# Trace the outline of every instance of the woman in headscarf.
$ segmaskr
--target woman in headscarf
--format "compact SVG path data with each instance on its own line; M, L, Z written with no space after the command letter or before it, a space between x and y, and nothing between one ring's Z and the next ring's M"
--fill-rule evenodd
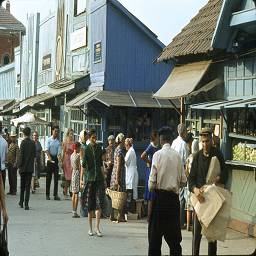
M111 177L110 186L111 188L115 190L122 191L122 192L126 190L125 173L125 162L124 155L125 157L124 148L125 137L123 133L119 133L116 138L115 141L117 145L117 146L114 153L114 163ZM124 219L124 214L119 212L117 220L118 222L122 221L126 221ZM113 221L115 220L114 215L114 211L112 211L111 218L109 218Z
M154 192L150 192L148 188L148 182L151 169L151 164L154 153L160 149L159 144L158 146L159 142L158 132L156 131L152 131L150 139L150 143L144 152L142 153L141 158L143 160L144 160L147 166L145 178L145 189L144 198L146 202L147 200L148 206L148 219L151 214L152 206L152 202L154 198Z
M132 201L138 199L138 177L137 164L137 160L135 151L133 147L133 140L130 138L126 138L125 143L125 147L127 151L126 155L125 156L126 179L126 188L128 196L127 200L128 202L128 208L131 212L131 207Z
M84 153L86 148L89 143L89 136L88 132L84 129L80 132L79 139L79 141L81 145L80 152L80 167L81 165L80 172L80 190L83 191L84 185L84 169L82 165L83 165ZM88 215L88 210L85 203L84 204L83 199L81 196L81 200L80 215L83 217L87 217Z
M63 160L62 162L65 179L65 184L63 190L64 197L65 196L67 196L68 190L69 186L70 188L72 172L71 160L71 156L73 152L74 137L74 133L72 128L69 128L66 134L66 136L63 143Z

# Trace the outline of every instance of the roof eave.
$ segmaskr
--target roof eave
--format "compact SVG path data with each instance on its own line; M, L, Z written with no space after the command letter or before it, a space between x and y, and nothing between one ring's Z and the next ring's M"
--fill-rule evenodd
M135 16L131 13L119 2L115 0L108 0L111 4L119 10L125 15L140 29L151 39L162 49L166 46L159 40L157 35L144 24Z

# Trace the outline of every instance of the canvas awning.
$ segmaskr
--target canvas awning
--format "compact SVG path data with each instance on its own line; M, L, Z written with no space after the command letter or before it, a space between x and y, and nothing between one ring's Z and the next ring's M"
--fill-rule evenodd
M210 65L211 61L200 61L202 62L197 62L175 67L166 81L163 85L153 96L154 98L163 99L170 99L179 98L185 96L194 91L196 87L199 83L206 72Z
M46 121L37 117L36 115L30 112L25 113L23 116L13 119L11 119L11 122L16 126L18 126L18 124L26 124L31 123L29 124L40 125L38 124L45 125L49 125L49 122Z
M146 108L173 108L172 104L168 100L164 100L160 99L160 100L152 98L152 93L143 92L115 91L106 91L88 91L81 94L69 102L67 103L67 107L78 107L86 104L94 100L98 101L108 107L113 106L133 107ZM175 105L179 107L179 102L175 100Z
M222 79L218 78L217 78L213 80L197 90L194 91L189 94L191 96L195 96L202 92L208 92L218 86L223 84L224 83Z

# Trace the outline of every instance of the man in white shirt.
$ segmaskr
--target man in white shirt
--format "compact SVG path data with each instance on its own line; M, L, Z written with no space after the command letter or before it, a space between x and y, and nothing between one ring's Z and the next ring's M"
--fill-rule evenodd
M170 255L181 255L182 253L181 243L182 239L180 224L180 214L179 191L181 184L186 184L186 177L180 156L176 151L172 149L170 144L171 138L171 129L168 127L164 127L159 131L160 143L162 145L162 149L156 152L153 157L151 170L149 178L149 182L148 186L150 191L155 191L155 198L153 202L152 213L149 219L148 233L149 247L148 255L156 256L161 254L162 235L164 237L170 249Z
M187 144L185 141L186 136L187 134L187 130L185 125L183 124L179 124L177 129L178 133L178 137L174 140L171 147L180 155L182 161L182 165L184 169L185 167L186 161L189 155L189 152ZM186 187L182 187L184 188L181 188L179 193L180 207L180 216L181 228L184 229L186 228L185 222L186 220L186 216L185 207L186 203L185 196L187 190Z

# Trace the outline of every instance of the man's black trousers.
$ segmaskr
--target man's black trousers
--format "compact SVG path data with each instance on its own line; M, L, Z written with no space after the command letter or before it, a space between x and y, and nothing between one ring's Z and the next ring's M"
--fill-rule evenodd
M194 212L193 234L192 245L192 255L196 255L195 256L199 255L200 249L200 244L202 235L201 234L201 230L202 228L200 223L198 219L196 214ZM216 241L214 242L208 242L208 255L215 256L213 255L217 255L217 243Z
M16 193L17 191L17 168L10 164L8 166L8 176L10 193Z
M168 245L170 249L170 255L182 255L182 249L180 244L182 240L181 230L180 225L180 206L179 197L176 193L163 190L156 190L156 195L153 204L152 214L149 223L148 231L149 247L148 255L152 256L156 256L161 255L162 236L164 238Z
M21 179L20 180L20 204L23 204L25 198L25 206L28 206L30 195L31 181L32 177L32 173L29 173L25 172L20 174Z
M54 191L53 195L56 196L58 195L58 180L59 176L58 171L59 171L58 166L58 158L56 156L52 156L52 160L55 162L53 163L49 161L47 162L47 166L46 183L46 196L50 196L50 190L52 177L52 173L54 176Z

